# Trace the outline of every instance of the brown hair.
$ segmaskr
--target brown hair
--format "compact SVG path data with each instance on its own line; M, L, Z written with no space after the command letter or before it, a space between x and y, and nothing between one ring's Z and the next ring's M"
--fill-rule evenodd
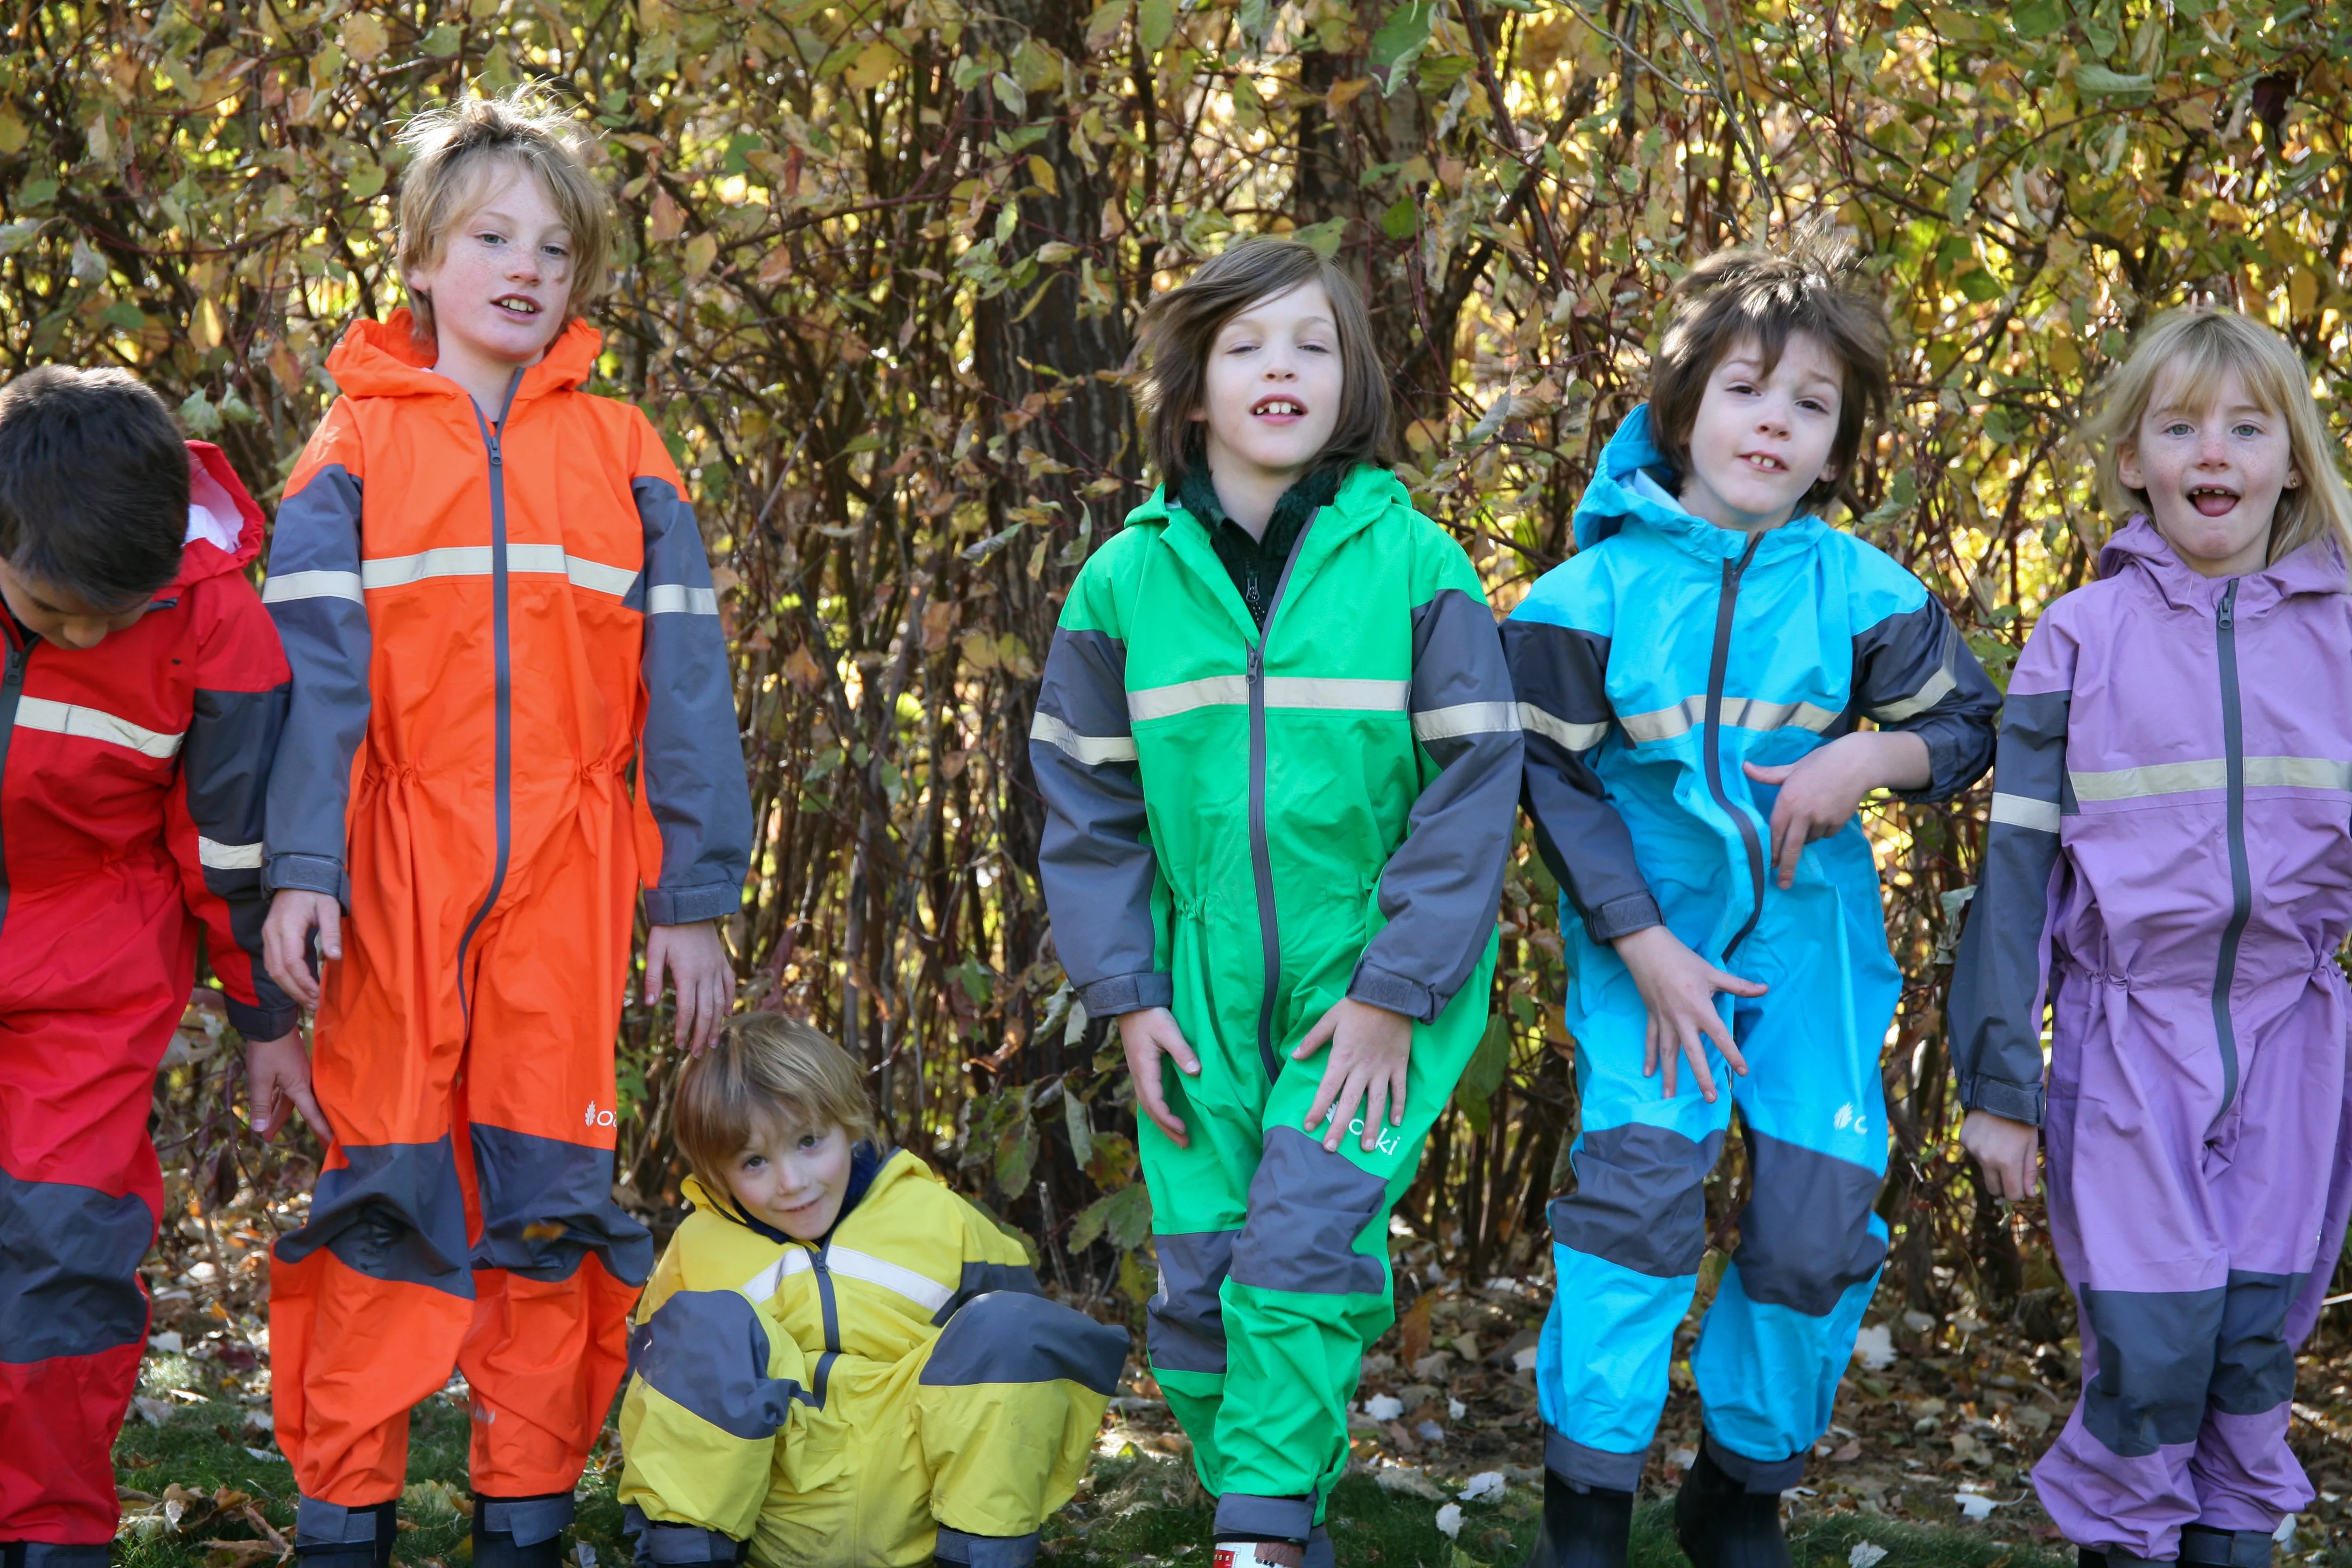
M2236 372L2253 402L2284 422L2289 436L2292 462L2302 484L2283 492L2273 515L2267 561L2273 563L2320 536L2331 537L2352 563L2352 499L2337 466L2338 447L2311 392L2312 373L2286 341L2265 325L2233 310L2200 306L2168 311L2141 332L2124 364L2097 393L2092 410L2076 428L2076 439L2092 450L2100 500L2116 520L2153 510L2147 491L2125 486L2117 468L2121 452L2137 445L2140 424L2161 386L2177 405L2211 404L2230 373Z
M1851 247L1823 237L1805 235L1782 249L1744 246L1718 251L1699 261L1675 284L1669 296L1670 322L1652 372L1650 422L1653 440L1680 477L1690 472L1689 439L1710 375L1726 356L1751 343L1761 353L1763 374L1771 374L1792 335L1813 337L1841 368L1842 393L1829 476L1809 489L1800 505L1816 510L1836 496L1852 470L1866 426L1885 406L1890 395L1889 335L1879 301L1857 286L1855 258Z
M714 1046L681 1068L672 1121L676 1142L692 1170L714 1198L725 1199L730 1192L724 1174L754 1137L782 1128L821 1131L840 1125L855 1139L871 1134L875 1116L856 1064L833 1040L806 1023L774 1014L748 1014L730 1018Z
M0 393L0 556L14 571L109 613L123 612L153 597L180 570L190 515L190 454L164 403L153 391L120 368L79 369L44 364L14 378Z
M1144 420L1146 454L1171 492L1198 457L1197 413L1202 403L1207 357L1219 331L1245 308L1313 282L1321 284L1332 306L1342 370L1341 405L1333 434L1317 460L1319 464L1364 462L1385 467L1391 461L1392 412L1389 381L1378 353L1361 294L1344 270L1300 240L1257 236L1237 241L1144 308L1128 374Z
M498 162L518 164L536 173L571 237L572 248L569 316L578 316L604 292L609 282L614 223L604 193L586 169L583 136L574 121L527 87L519 87L503 98L464 95L455 104L425 110L406 121L397 140L410 153L397 201L397 260L404 273L437 262L450 229L466 217L479 196L483 178ZM432 303L425 292L410 289L416 335L423 340L434 334Z

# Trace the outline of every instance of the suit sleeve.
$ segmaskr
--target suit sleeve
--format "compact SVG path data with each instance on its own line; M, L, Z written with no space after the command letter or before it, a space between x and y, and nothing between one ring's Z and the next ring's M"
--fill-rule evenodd
M1126 647L1110 576L1114 553L1106 550L1088 563L1074 587L1048 652L1029 739L1029 756L1046 813L1039 851L1040 872L1058 955L1090 1016L1109 1016L1173 1004L1172 981L1158 965L1153 896L1158 878L1157 858L1148 838L1144 790L1126 700Z
M1522 760L1520 720L1494 616L1459 545L1428 527L1424 547L1434 563L1433 591L1412 612L1412 668L1407 701L1413 734L1431 767L1409 815L1407 835L1381 872L1377 898L1385 924L1369 942L1350 982L1349 997L1424 1022L1433 1022L1467 979L1493 940L1514 827Z
M263 832L267 784L284 725L289 696L289 675L269 617L241 575L203 579L192 586L198 635L193 709L180 758L180 775L166 815L166 838L179 866L185 904L206 930L209 965L223 984L231 1026L249 1040L276 1039L295 1027L299 1009L269 978L262 963L262 929L270 896L263 886Z
M1996 721L2002 699L1938 600L1918 584L1919 603L1878 620L1855 639L1855 706L1884 729L1917 733L1930 751L1930 781L1921 789L1897 793L1901 799L1918 802L1946 801L1972 784L1992 763Z
M362 553L363 463L359 430L346 402L337 402L305 447L277 510L262 596L278 633L292 677L285 728L268 778L264 827L266 889L299 889L328 894L349 905L345 830L352 762L369 722L372 635L362 591Z
M640 741L640 787L661 839L660 869L644 890L647 922L670 926L729 916L739 911L751 853L752 813L732 686L732 670L702 536L657 437L647 424L641 434L645 452L632 487L644 531L645 568L632 592L646 616L641 665L646 711Z
M1948 1009L1952 1058L1963 1107L2038 1125L2044 1118L2044 1063L2042 1040L2049 973L2049 916L2062 871L2062 821L2076 810L2064 763L2075 652L2071 639L2054 614L2044 616L2015 668L2002 715L1984 858L1958 947Z
M1605 689L1612 638L1604 633L1558 617L1542 584L1504 627L1504 645L1526 738L1521 799L1533 826L1537 849L1594 942L1609 942L1663 922L1658 904L1638 865L1630 830L1592 764L1592 757L1611 733L1615 717Z

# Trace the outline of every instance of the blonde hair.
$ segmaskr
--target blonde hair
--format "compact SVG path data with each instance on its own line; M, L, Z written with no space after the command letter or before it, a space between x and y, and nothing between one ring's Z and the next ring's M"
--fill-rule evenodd
M715 1199L728 1196L725 1173L754 1138L782 1129L825 1130L840 1125L855 1139L871 1134L876 1119L857 1066L832 1039L805 1023L773 1014L750 1014L730 1018L714 1046L682 1067L673 1114L675 1140L689 1166Z
M2092 451L2101 502L2116 519L2152 510L2147 492L2126 486L2118 468L2122 452L2137 444L2141 421L2166 378L2182 402L2216 398L2226 377L2235 371L2256 405L2283 420L2288 431L2292 463L2302 483L2283 492L2273 514L2267 561L2274 562L2321 537L2332 538L2348 563L2352 563L2352 500L2336 459L2340 446L2330 434L2310 389L2312 373L2284 339L2265 325L2233 310L2198 306L2168 311L2142 331L2124 365L2106 382L2076 436Z
M467 216L479 197L483 178L498 162L518 164L537 174L572 242L572 279L568 317L582 314L608 288L614 223L605 194L586 169L584 135L572 119L529 87L519 87L504 97L486 98L467 93L452 104L425 110L407 121L397 140L411 156L403 175L397 207L397 262L404 274L437 263L450 230ZM434 334L430 296L412 287L409 290L416 334L422 340Z

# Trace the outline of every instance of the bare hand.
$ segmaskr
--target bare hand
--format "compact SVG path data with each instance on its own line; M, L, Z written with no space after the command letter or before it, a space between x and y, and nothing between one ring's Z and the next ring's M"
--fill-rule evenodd
M2035 1195L2040 1134L2037 1127L1977 1109L1967 1112L1959 1132L1960 1144L1977 1159L1985 1175L1993 1198L2020 1201Z
M1163 1090L1161 1066L1162 1056L1172 1059L1186 1076L1197 1077L1201 1069L1199 1060L1168 1008L1151 1007L1122 1014L1117 1019L1126 1059L1135 1088L1138 1107L1145 1116L1180 1148L1190 1147L1186 1126L1168 1106Z
M322 1141L331 1141L333 1134L314 1097L310 1059L299 1031L291 1031L277 1039L247 1042L246 1065L250 1131L267 1139L283 1129L289 1112L297 1110Z
M1769 826L1773 844L1772 863L1780 888L1790 888L1802 851L1811 842L1836 834L1853 818L1863 798L1875 788L1920 788L1929 782L1931 764L1925 741L1906 731L1874 731L1851 733L1819 748L1792 763L1769 766L1749 763L1742 764L1749 780L1780 787Z
M664 987L665 970L676 994L676 1044L698 1058L712 1043L732 1005L733 971L714 920L680 925L650 927L646 951L645 1004L650 1007L658 1001Z
M341 908L335 897L305 889L283 889L275 893L264 927L264 958L266 971L286 994L305 1007L316 1009L321 994L318 977L311 970L308 951L310 937L316 931L321 961L338 961L342 955L340 930Z
M1647 1011L1643 1077L1663 1070L1663 1097L1672 1099L1675 1093L1677 1058L1688 1062L1705 1100L1712 1104L1719 1092L1706 1061L1705 1043L1711 1041L1735 1073L1745 1077L1748 1067L1714 1001L1718 991L1748 997L1762 995L1768 988L1764 984L1732 975L1709 964L1661 923L1616 939L1614 946L1634 979Z
M1320 1131L1327 1151L1337 1152L1344 1132L1360 1129L1362 1150L1378 1148L1384 1124L1400 1125L1403 1121L1412 1044L1412 1019L1375 1005L1344 997L1323 1015L1291 1055L1294 1060L1306 1060L1330 1044L1331 1049L1318 1089L1302 1126L1312 1136Z

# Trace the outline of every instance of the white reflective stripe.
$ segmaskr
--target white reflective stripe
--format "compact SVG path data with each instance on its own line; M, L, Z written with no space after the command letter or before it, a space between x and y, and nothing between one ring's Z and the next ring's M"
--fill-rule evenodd
M2352 792L2352 763L2330 759L2279 756L2244 758L2244 781L2249 787L2282 787Z
M1098 737L1080 734L1056 717L1040 710L1034 717L1030 740L1054 745L1082 764L1095 767L1108 763L1138 761L1139 754L1135 742L1129 736Z
M1206 678L1128 692L1129 721L1139 722L1172 717L1203 706L1247 705L1249 687L1244 675L1230 675Z
M772 1264L740 1287L740 1292L756 1302L764 1302L779 1289L784 1279L793 1274L811 1271L813 1265L813 1254L804 1248L789 1247Z
M871 1283L898 1294L936 1313L954 1297L953 1289L915 1271L890 1261L838 1247L830 1247L825 1251L826 1268L834 1274Z
M371 590L404 585L433 577L489 575L492 569L492 551L490 546L443 547L413 554L362 561L361 574L363 587Z
M1544 736L1573 752L1581 752L1598 745L1605 737L1609 727L1607 722L1576 723L1559 718L1532 704L1524 701L1518 704L1518 718L1523 730Z
M1957 680L1949 668L1941 668L1912 696L1871 709L1872 718L1883 722L1899 722L1927 710L1957 688Z
M2227 787L2226 763L2222 759L2218 758L2099 772L2070 772L2069 778L2079 801L2107 802L2167 795L2221 790Z
M1423 742L1488 733L1517 732L1521 728L1517 703L1507 701L1490 701L1462 704L1413 713L1412 721L1413 734Z
M1990 822L2053 834L2060 831L2062 816L2059 804L1997 792L1992 795L1989 815Z
M19 699L15 721L19 727L118 745L160 760L172 758L182 746L184 732L157 732L101 710L27 696Z
M1675 706L1639 713L1620 716L1619 722L1630 738L1637 742L1654 742L1673 738L1686 732L1703 721L1705 703L1703 696L1685 699Z
M201 865L212 869L257 869L263 865L263 846L259 843L237 845L222 843L198 836L198 853Z
M363 603L362 574L325 569L272 574L265 581L261 598L266 605L318 597L333 597Z
M676 614L691 614L715 616L719 613L716 590L675 584L663 584L651 587L647 592L646 613L649 615Z
M1265 679L1266 705L1271 708L1348 710L1403 711L1409 701L1410 681L1329 678L1269 677Z
M563 570L572 585L619 597L626 595L636 581L638 574L635 571L575 556L565 555ZM715 597L709 613L715 613ZM652 593L656 595L665 590L656 589Z
M1821 733L1836 722L1839 714L1807 701L1780 702L1727 695L1720 700L1719 722L1726 726L1760 731L1792 727ZM1630 738L1638 742L1654 742L1673 738L1703 725L1706 702L1703 696L1692 696L1671 707L1620 717L1619 721Z

